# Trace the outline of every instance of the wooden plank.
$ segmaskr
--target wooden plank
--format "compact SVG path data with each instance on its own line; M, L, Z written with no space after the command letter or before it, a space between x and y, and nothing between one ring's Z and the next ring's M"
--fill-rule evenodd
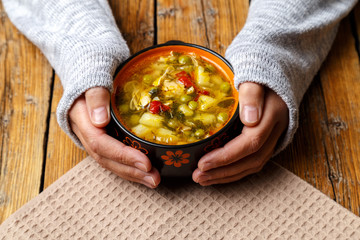
M360 212L360 114L360 86L359 82L360 76L360 68L359 57L356 51L354 38L351 32L349 17L344 20L332 49L321 71L321 79L327 110L327 125L330 131L331 141L329 142L335 150L335 154L329 157L329 159L337 202L349 209L359 216Z
M203 0L203 12L205 17L207 38L209 43L209 47L213 50L219 53L224 56L227 48L235 37L240 31L245 23L247 16L249 5L249 1L240 0L226 1L221 0L205 1Z
M157 13L158 31L158 43L162 43L171 40L180 40L185 42L197 44L205 46L224 55L226 49L233 39L243 26L245 22L249 6L248 1L242 0L223 1L219 0L205 1L201 0L191 1L173 1L159 0Z
M157 3L157 34L158 43L163 43L167 41L174 40L179 40L184 42L197 44L209 47L210 43L209 43L206 31L207 31L203 8L203 4L201 0L190 1L190 0L179 1L179 0L170 1L164 0L158 0Z
M146 47L153 45L154 41L154 0L120 0L110 0L109 2L111 7L118 26L129 47L131 52L134 53Z
M354 38L351 32L349 18L346 18L342 23L331 51L320 71L319 79L315 79L304 98L300 111L300 126L293 142L286 151L275 159L284 166L354 213L359 215L360 211L360 113L360 87L359 83L360 73L359 57L356 51Z
M158 32L158 42L161 43L171 40L180 40L185 42L197 44L205 46L224 55L226 49L236 35L244 25L247 15L249 2L245 0L238 0L224 1L218 0L206 1L202 0L190 1L173 1L159 0L157 12Z
M50 86L52 75L52 69L45 58L38 49L16 30L7 17L1 3L0 14L1 18L0 27L0 85L0 112L1 128L0 137L1 141L0 158L1 169L0 174L0 223L4 221L8 216L39 193L39 189L42 171L44 141L44 137L46 130L46 118L49 106Z
M273 160L297 175L333 199L334 199L334 192L332 183L329 177L329 165L327 161L329 155L334 153L334 149L330 148L326 149L325 145L330 146L329 141L331 140L329 130L325 124L327 120L327 114L325 100L322 92L322 88L319 76L317 76L313 81L304 97L299 110L299 127L293 141L283 152L276 156Z
M47 144L46 163L45 168L44 185L44 189L46 188L59 178L83 159L86 157L86 152L75 145L72 141L62 130L58 124L56 118L56 109L57 105L61 98L63 91L61 83L59 77L56 75L54 82L53 96L52 98L48 140Z
M86 156L86 152L78 148L64 132L59 127L56 120L56 107L62 95L62 87L59 79L57 76L55 79L52 103L48 143L47 148L46 165L45 170L44 187L47 187L82 160ZM132 52L138 51L153 44L153 35L154 31L153 24L153 1L127 0L129 1L109 1L117 23Z

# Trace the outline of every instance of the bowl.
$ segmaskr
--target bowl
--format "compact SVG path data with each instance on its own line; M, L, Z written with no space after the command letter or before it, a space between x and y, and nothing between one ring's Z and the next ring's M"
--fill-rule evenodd
M133 55L118 67L114 75L113 92L111 95L111 102L110 106L111 116L111 120L107 128L107 133L121 142L142 152L150 159L153 166L157 168L161 176L166 177L191 177L193 172L197 167L197 163L202 156L211 151L224 145L224 144L240 134L243 126L239 118L238 102L235 103L237 107L229 121L218 131L214 134L202 140L196 142L180 145L167 145L151 142L138 137L131 132L124 126L120 120L119 113L116 106L115 101L117 90L122 79L122 75L132 67L139 65L141 61L149 57L156 55L169 53L170 51L195 53L207 61L216 66L217 69L221 71L226 78L232 80L234 75L231 64L227 60L217 53L205 47L193 44L186 43L179 41L170 41L163 44L155 45L145 49ZM232 83L232 91L236 91L233 85Z

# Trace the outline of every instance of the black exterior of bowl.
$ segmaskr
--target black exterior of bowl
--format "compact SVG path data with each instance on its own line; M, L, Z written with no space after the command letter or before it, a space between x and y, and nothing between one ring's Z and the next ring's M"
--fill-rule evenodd
M207 153L215 149L224 145L224 144L240 134L243 126L239 118L239 111L238 107L229 122L219 131L213 135L207 138L197 142L184 145L162 145L144 140L134 135L123 126L117 118L112 107L111 108L111 120L107 128L107 133L111 136L117 139L123 143L140 151L147 155L154 167L156 167L163 177L191 177L193 172L197 168L197 164L200 158ZM121 68L129 61L140 54L154 48L165 46L178 45L183 45L202 49L213 54L215 56L227 64L232 71L232 67L229 62L220 55L213 51L204 47L193 44L184 43L179 41L169 41L169 42L147 48L135 54L122 64L118 68L114 76L115 77Z

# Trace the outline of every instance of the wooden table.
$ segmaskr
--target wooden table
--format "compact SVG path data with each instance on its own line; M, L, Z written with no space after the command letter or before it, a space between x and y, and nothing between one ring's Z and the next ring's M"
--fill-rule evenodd
M62 88L59 79L41 52L24 37L12 24L7 17L2 6L0 6L1 19L0 26L0 192L0 223L24 204L37 195L85 157L86 153L76 147L57 125L55 111L62 93ZM338 35L330 53L306 94L300 109L300 126L293 142L286 150L273 159L357 215L360 214L360 68L359 60L360 10L359 3L356 8L341 24ZM206 46L222 54L242 27L246 19L249 4L248 0L172 0L112 0L110 3L118 25L133 53L151 45L177 39Z

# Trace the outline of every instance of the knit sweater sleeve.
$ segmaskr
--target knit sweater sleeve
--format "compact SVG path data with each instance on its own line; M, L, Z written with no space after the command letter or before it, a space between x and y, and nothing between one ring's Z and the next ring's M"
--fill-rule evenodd
M225 55L234 67L235 75L234 79L236 86L245 82L255 82L266 86L278 94L288 106L290 119L287 131L284 138L279 142L275 154L285 148L291 141L298 126L298 111L300 103L304 94L328 53L336 35L338 25L341 19L348 14L358 0L252 0L250 6L246 24L228 48Z
M62 129L81 147L81 142L71 130L68 118L68 113L74 101L87 90L93 87L101 86L107 88L111 91L113 79L113 74L117 66L129 56L129 50L117 27L111 10L106 0L88 0L84 1L72 0L39 0L35 1L19 0L3 0L3 4L9 18L19 30L43 52L59 76L63 86L64 92L57 108L57 120Z

